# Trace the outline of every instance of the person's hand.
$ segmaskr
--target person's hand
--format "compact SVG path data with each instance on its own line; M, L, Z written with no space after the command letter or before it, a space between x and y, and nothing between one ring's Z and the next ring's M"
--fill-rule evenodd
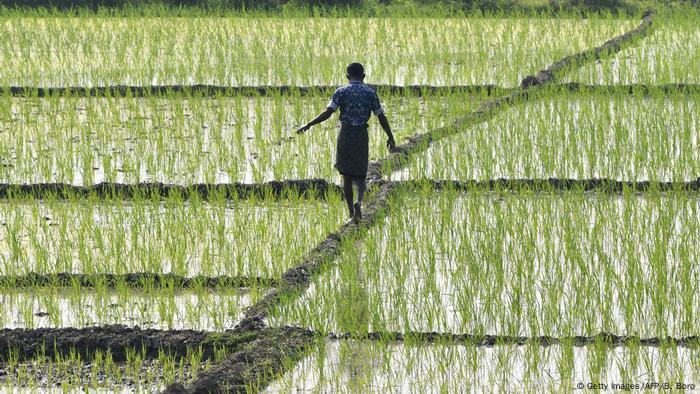
M309 130L310 126L308 125L304 125L296 130L297 135L298 134L301 134L308 130Z
M388 147L390 151L394 151L396 147L395 145L395 141L393 137L394 136L387 138L387 147Z

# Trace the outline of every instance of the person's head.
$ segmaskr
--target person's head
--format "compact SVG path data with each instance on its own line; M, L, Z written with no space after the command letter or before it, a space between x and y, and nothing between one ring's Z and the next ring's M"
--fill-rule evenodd
M350 80L357 80L361 81L363 80L365 76L364 69L363 65L359 63L352 63L348 65L346 70L347 74L347 78Z

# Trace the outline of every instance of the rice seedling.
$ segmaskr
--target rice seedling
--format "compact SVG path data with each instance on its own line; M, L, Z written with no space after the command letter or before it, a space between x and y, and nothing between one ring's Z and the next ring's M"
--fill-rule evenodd
M601 60L572 71L566 76L564 80L592 84L660 84L683 83L700 84L700 15L696 9L686 9L682 11L665 15L660 18L654 31L638 45L626 49L611 58Z
M89 359L82 359L78 353L72 353L54 358L40 355L28 362L11 361L4 363L0 377L0 392L13 392L21 387L23 391L36 391L52 393L79 392L146 392L161 391L169 384L176 380L185 383L193 381L200 372L210 369L212 365L225 359L228 354L220 353L212 359L203 361L197 349L191 349L190 356L179 358L162 352L156 359L148 359L135 348L130 354L130 359L123 363L114 363L109 352L105 353L98 351Z
M84 288L66 289L51 287L27 290L0 288L0 299L4 307L0 312L5 328L26 328L30 329L48 327L60 328L69 327L84 327L117 324L167 330L186 329L221 331L234 328L243 316L244 309L266 293L264 289L221 289L214 291L207 289L172 290L159 288L132 289L127 293L106 289L90 289Z
M386 332L438 332L480 335L553 336L595 335L601 332L648 337L680 337L698 334L695 319L700 307L695 296L698 290L698 263L695 245L699 243L700 205L696 195L683 192L611 195L571 191L535 194L526 190L516 192L433 192L423 190L403 193L390 204L391 215L381 224L370 229L360 248L348 242L332 269L317 278L301 299L281 304L270 319L272 324L308 327L324 332L347 332L360 335L369 331Z
M631 28L637 21L595 17L588 19L506 18L260 18L243 16L235 18L109 18L95 17L65 18L3 18L0 33L0 86L72 86L202 84L225 85L336 85L344 82L343 65L359 60L366 65L373 82L400 85L417 84L450 85L463 84L517 86L526 73L543 68L554 60L600 43ZM358 31L366 32L365 45L359 46L346 38Z
M333 167L337 127L330 122L301 137L293 138L295 128L322 110L328 102L328 97L275 96L271 97L196 98L184 99L162 98L62 98L32 99L0 98L0 128L9 132L0 133L0 183L29 183L60 182L78 185L90 185L101 182L135 183L140 182L157 182L182 184L205 183L261 182L286 179L321 178L336 181L340 178ZM382 96L384 107L394 123L398 144L405 137L441 126L450 121L453 113L468 113L481 97L452 93L427 98ZM377 122L372 120L370 130L370 160L376 160L388 154L382 132Z
M134 200L81 198L33 200L23 198L4 199L0 203L0 275L19 275L31 272L47 274L63 272L93 274L105 273L124 274L134 272L171 273L183 276L231 276L276 278L284 271L298 263L304 254L342 222L345 208L338 195L330 193L325 200L303 199L292 194L288 200L249 199L228 202L220 195L214 195L206 202L194 196L186 201L176 196L164 199L135 196Z
M427 178L464 180L471 179L522 178L574 178L578 179L605 178L627 181L692 181L700 174L698 140L700 119L697 115L698 97L678 94L662 95L588 95L561 93L556 95L546 94L535 102L520 104L498 114L491 120L472 127L460 135L437 142L402 169L391 174L394 180Z
M578 347L566 344L545 347L537 345L497 345L493 347L476 347L470 344L456 343L414 344L385 341L364 341L342 340L319 344L307 358L264 391L266 393L303 391L316 393L399 392L431 393L472 392L526 392L535 387L548 392L569 392L579 390L578 384L584 384L583 390L596 391L594 384L605 384L608 390L625 391L651 384L647 389L653 388L655 384L667 384L675 389L678 383L698 387L700 376L692 364L697 364L698 348L680 348L668 345L659 348L637 346L612 348L593 345Z

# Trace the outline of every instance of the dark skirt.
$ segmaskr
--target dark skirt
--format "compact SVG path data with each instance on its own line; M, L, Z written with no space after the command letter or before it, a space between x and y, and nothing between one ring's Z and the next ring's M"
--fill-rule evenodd
M335 168L343 175L366 178L368 166L368 131L367 126L349 126L341 125L337 141Z

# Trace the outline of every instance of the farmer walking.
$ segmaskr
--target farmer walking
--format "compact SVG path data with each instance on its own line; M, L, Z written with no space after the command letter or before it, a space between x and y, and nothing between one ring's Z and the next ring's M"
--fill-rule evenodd
M326 109L309 123L298 129L296 133L303 133L311 127L328 119L336 109L340 107L340 129L337 142L335 167L343 177L343 184L344 195L348 206L350 217L357 225L362 219L361 207L366 187L366 178L368 167L368 122L371 111L375 114L388 137L387 145L391 151L395 148L395 141L387 118L381 105L376 91L363 83L365 77L363 64L358 63L352 63L346 67L349 84L338 88L334 93ZM357 185L358 201L353 203L353 183Z

